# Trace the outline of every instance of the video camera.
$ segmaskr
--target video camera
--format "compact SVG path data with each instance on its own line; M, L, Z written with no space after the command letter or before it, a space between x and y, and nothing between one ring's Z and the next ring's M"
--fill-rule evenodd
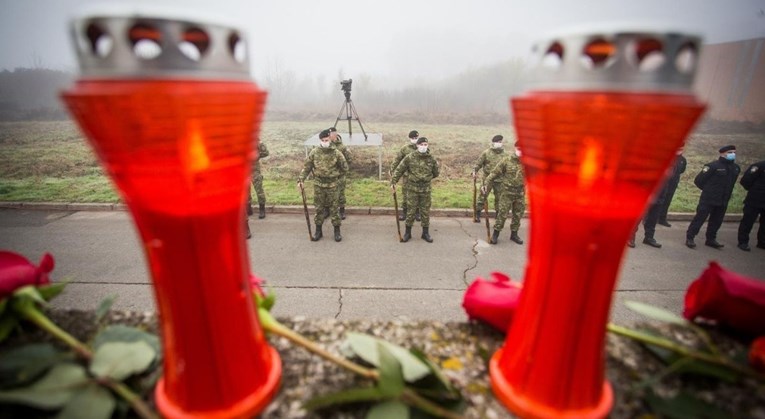
M341 86L341 90L347 94L349 94L351 91L352 79L346 79L348 80L344 80L340 81Z

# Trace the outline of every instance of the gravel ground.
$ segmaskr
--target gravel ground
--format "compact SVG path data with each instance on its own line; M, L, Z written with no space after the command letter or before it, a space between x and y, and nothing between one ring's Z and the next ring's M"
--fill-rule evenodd
M514 417L493 397L490 388L485 355L494 353L502 344L505 336L482 324L469 323L349 321L305 319L297 317L278 319L286 326L323 346L331 352L337 353L347 331L366 333L406 347L419 347L434 361L462 392L467 401L466 418L499 418ZM317 413L306 412L302 407L303 402L315 396L347 388L366 381L292 344L284 338L271 337L270 341L279 353L283 363L283 373L281 389L275 399L263 413L262 418L363 418L366 410L363 406L322 411ZM635 418L651 413L638 384L658 377L664 365L643 347L628 339L609 334L607 341L606 373L616 395L610 418ZM668 398L681 391L689 393L727 412L729 417L765 419L765 385L750 378L731 383L705 378L681 378L673 374L649 385L653 392ZM93 313L78 311L54 311L50 316L66 330L86 341L95 331ZM156 330L156 319L153 313L111 311L106 321ZM712 330L713 339L723 352L731 354L745 349L745 344ZM27 327L28 332L0 346L0 351L21 343L44 339L42 334ZM698 344L687 331L666 326L659 328L661 333L689 344Z

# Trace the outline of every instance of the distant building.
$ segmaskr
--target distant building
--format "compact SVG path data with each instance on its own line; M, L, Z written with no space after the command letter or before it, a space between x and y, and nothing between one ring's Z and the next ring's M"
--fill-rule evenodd
M721 121L746 121L756 123L765 123L765 38L760 38L733 42L704 45L700 59L700 64L695 86L695 90L700 99L708 103L706 117Z

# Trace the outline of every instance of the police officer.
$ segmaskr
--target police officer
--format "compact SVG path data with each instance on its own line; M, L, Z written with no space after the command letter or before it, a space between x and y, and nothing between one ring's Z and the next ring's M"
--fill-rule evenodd
M346 174L348 170L348 165L342 152L330 145L330 134L328 130L324 130L319 133L320 146L311 150L305 161L304 166L299 176L298 183L302 185L309 174L314 173L314 202L316 214L314 220L316 228L313 238L315 242L322 238L322 225L325 219L325 208L329 211L334 229L334 238L337 243L343 239L340 233L341 219L339 213L338 181L340 177Z
M252 166L251 177L251 182L255 190L259 209L258 219L262 219L266 217L265 210L266 196L263 187L263 178L260 165L260 160L265 157L269 156L269 152L265 144L261 140L258 144L258 151L257 156ZM248 214L252 216L252 196L248 189Z
M757 233L757 241L756 248L765 249L765 173L765 160L750 165L742 176L740 183L747 192L744 202L743 213L743 217L740 222L738 232L738 248L745 251L750 251L749 240L749 235L758 216L759 216L759 227Z
M658 224L671 228L671 224L667 221L668 210L680 181L681 175L685 172L687 165L687 159L682 155L683 151L683 147L677 151L677 156L670 175L665 184L665 195L658 214Z
M428 139L424 137L419 137L416 142L417 150L403 158L394 171L391 182L391 187L395 192L395 186L398 180L405 174L408 178L408 191L405 205L407 209L405 221L406 229L403 238L403 243L411 239L411 230L415 220L415 212L419 211L421 215L422 234L421 238L432 244L433 240L429 233L429 212L431 205L431 180L439 175L439 170L437 162L428 151Z
M417 146L416 144L419 137L418 131L413 130L408 133L409 143L401 147L391 165L389 172L391 176L392 176L400 162L409 154L417 150ZM399 220L403 221L406 217L408 189L408 176L404 175L402 183L402 191L403 205L401 214L399 216ZM416 213L416 218L419 222L419 213Z
M654 197L654 201L649 205L642 220L644 228L644 236L643 243L655 248L661 248L662 246L655 238L655 229L662 209L667 198L670 187L670 178L667 178L664 183L658 194ZM639 224L638 222L635 227L628 243L628 247L635 248L635 236L637 232Z
M337 132L336 127L331 127L327 129L330 133L330 137L331 145L341 151L349 167L352 162L352 157L349 149L343 144L341 136ZM339 207L340 216L342 220L346 219L345 211L346 199L345 193L348 175L343 175L338 181Z
M486 177L481 188L483 194L487 194L489 185L499 189L495 191L495 199L498 203L493 233L490 243L497 244L499 235L504 226L508 212L512 212L511 229L511 240L518 244L523 244L523 240L519 237L518 232L525 209L524 184L524 176L520 158L521 152L516 143L514 155L505 154Z
M709 217L706 233L705 245L718 249L724 246L716 240L717 233L723 221L727 206L740 171L740 167L735 163L736 148L733 144L719 148L719 156L718 160L705 164L694 180L695 185L702 191L696 210L696 214L690 224L686 233L686 246L692 249L696 247L694 240L704 222Z
M503 135L495 135L491 140L491 146L482 152L472 172L473 179L476 179L480 170L483 169L482 183L487 185L487 191L479 196L477 200L474 222L480 222L480 215L485 203L488 199L488 192L493 192L495 201L494 209L498 212L498 202L500 194L500 185L501 179L497 179L491 184L486 184L485 179L491 171L502 159L506 155L503 148Z

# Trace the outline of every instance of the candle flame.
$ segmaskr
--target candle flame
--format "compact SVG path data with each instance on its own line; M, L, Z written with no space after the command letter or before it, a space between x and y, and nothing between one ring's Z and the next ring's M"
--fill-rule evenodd
M192 121L190 125L189 134L183 141L181 153L183 154L183 158L187 171L193 173L205 170L210 167L210 160L199 125L196 121Z
M581 162L578 175L579 185L582 187L590 187L595 180L599 176L603 163L603 153L602 146L595 140L591 138L586 138L583 145L583 149L580 160Z

